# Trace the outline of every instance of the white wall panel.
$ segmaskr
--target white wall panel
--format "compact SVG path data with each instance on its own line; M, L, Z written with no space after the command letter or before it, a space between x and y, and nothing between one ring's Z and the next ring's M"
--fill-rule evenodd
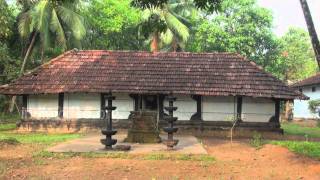
M127 94L120 94L114 93L116 94L112 94L117 98L113 101L113 106L117 107L115 111L112 112L113 118L116 119L128 119L129 114L130 116L130 111L133 111L134 109L134 100ZM106 104L107 106L107 102L106 100Z
M317 115L310 112L309 107L308 109L309 103L309 101L312 100L320 99L320 86L308 86L302 88L302 93L309 97L311 99L309 100L294 100L294 108L293 110L294 118L313 118L311 119L317 118ZM312 87L315 87L315 91L313 93L312 91Z
M202 99L202 112L203 120L206 121L232 121L235 115L236 111L236 105L235 98L233 97L223 97L207 96L203 96Z
M91 118L100 118L100 105L101 107L100 98L100 94L96 93L65 93L64 98L64 118L69 119Z
M270 118L275 115L275 102L270 99L260 98L255 98L245 97L243 98L242 113L242 120L245 122L269 122Z
M31 116L31 118L49 118L58 117L58 95L56 94L47 94L45 95L31 95L28 97L28 101L27 108Z
M178 120L190 120L191 116L197 112L197 105L196 101L192 99L190 95L174 95L177 99L178 100L174 102L174 106L178 108L177 111L174 112L174 117L178 117ZM167 100L164 101L164 106L168 106L169 104ZM169 113L167 112L165 111L165 113Z

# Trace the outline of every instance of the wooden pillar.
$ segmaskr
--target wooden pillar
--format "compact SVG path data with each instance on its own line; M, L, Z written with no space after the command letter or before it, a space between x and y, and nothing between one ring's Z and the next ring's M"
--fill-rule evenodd
M165 95L161 94L159 96L159 105L158 109L159 113L159 119L162 120L163 120L164 114L164 109L163 111L164 107L164 103Z
M237 118L236 116L237 120L237 121L241 122L242 120L242 106L243 98L241 97L237 97Z
M202 105L201 101L202 97L199 95L194 95L190 96L196 101L197 105L197 112L194 114L192 116L190 120L202 120Z
M280 100L279 99L275 99L275 121L278 127L279 126L280 128Z
M100 118L104 118L105 116L105 95L106 94L102 93L100 95Z
M63 118L63 114L64 104L64 93L59 93L58 96L58 116L59 118Z
M28 95L24 94L22 97L22 113L21 114L23 119L26 119L27 117L28 103Z
M139 109L139 95L135 94L129 94L129 95L134 101L134 111L138 111Z

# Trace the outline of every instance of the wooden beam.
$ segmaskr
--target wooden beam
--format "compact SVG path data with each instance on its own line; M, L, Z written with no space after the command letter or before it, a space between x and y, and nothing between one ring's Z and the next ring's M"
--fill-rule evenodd
M242 107L243 99L240 95L238 98L237 96L237 118L236 116L237 120L237 121L241 122L242 120Z
M276 125L280 127L280 101L281 100L277 99L275 101L275 122L278 124Z
M104 98L105 94L106 93L101 93L100 96L100 118L104 118L105 114L105 96Z
M28 95L24 94L23 96L22 94L22 114L21 114L23 119L26 119L27 117L28 103Z
M64 114L63 116L64 102L64 93L59 93L58 96L58 116L59 118L63 118Z

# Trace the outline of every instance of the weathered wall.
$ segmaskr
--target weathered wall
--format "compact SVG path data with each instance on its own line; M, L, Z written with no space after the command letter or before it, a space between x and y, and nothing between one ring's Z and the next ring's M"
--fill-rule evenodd
M30 95L28 98L27 106L27 110L30 114L31 118L51 118L58 117L58 95L56 94L52 95Z
M196 113L197 109L197 105L196 101L192 99L190 95L173 95L178 99L174 102L174 106L178 108L177 111L174 112L174 117L178 117L178 120L190 120L191 116L195 113ZM164 102L164 106L168 106L169 105L168 101L165 100Z
M100 118L100 105L101 107L100 98L100 94L94 93L65 93L64 96L64 102L63 115L65 119L70 119L89 118L87 119L94 118Z
M313 86L309 86L301 88L303 93L304 94L309 97L310 97L310 100L294 100L294 108L293 110L294 118L308 118L313 119L317 117L316 115L311 113L308 108L309 104L307 103L311 100L320 99L320 86L314 86L313 87L315 87L315 92L312 92L312 87Z
M235 116L236 110L236 101L234 97L217 97L203 96L202 99L202 108L203 114L202 114L204 122L205 121L232 121L234 116Z
M134 100L127 94L121 93L116 93L112 94L117 98L113 101L113 106L117 107L115 111L112 112L112 114L114 119L128 119L129 114L130 116L130 111L133 111L134 109ZM107 106L107 102L106 100L106 104Z
M255 98L245 97L243 98L242 113L242 120L245 122L269 122L270 118L275 115L275 103L274 101L270 99L260 98Z

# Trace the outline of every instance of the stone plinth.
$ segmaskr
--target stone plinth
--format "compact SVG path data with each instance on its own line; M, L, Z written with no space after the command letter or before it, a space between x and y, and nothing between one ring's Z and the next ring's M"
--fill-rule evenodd
M151 111L132 111L129 117L130 124L131 124L129 129L128 130L128 134L126 140L125 138L125 142L138 143L160 143L161 139L159 135L159 131L157 125L157 112Z

